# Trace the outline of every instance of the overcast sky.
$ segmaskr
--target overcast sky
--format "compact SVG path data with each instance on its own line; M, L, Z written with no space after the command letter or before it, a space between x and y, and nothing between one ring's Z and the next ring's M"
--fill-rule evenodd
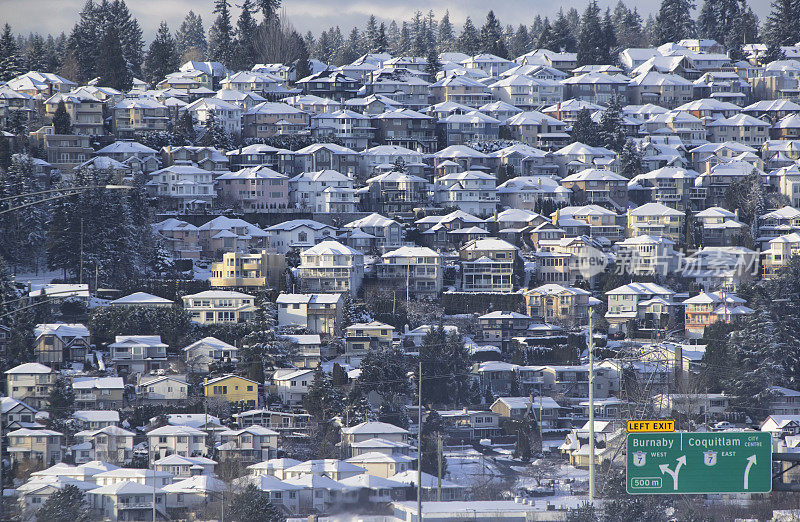
M362 27L370 14L375 14L379 20L410 19L416 9L426 12L432 7L438 18L448 9L453 23L459 26L468 15L480 26L490 6L503 24L531 23L536 14L552 17L561 5L566 9L573 6L582 12L588 0L564 0L560 2L545 2L530 0L507 0L500 2L488 2L484 0L404 0L400 2L393 0L284 0L284 8L291 22L303 33L310 30L316 33L331 26L339 25L345 33L355 25ZM56 34L62 32L69 33L85 0L0 0L0 19L11 24L15 33L39 32ZM128 0L128 6L141 24L147 40L151 39L159 22L164 19L174 31L190 9L201 15L207 30L212 21L212 0ZM644 18L658 7L660 0L628 0L628 6L636 6ZM762 22L769 11L769 0L749 0L751 5ZM601 7L613 6L617 0L597 0ZM234 14L238 17L238 9L234 8Z

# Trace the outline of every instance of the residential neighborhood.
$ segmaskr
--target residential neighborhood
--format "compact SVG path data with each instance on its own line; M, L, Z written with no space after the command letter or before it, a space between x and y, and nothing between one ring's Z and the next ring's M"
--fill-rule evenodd
M584 0L549 6L510 0L500 5L431 3L423 12L412 5L312 4L305 0L228 0L147 2L47 0L7 6L0 41L0 519L18 521L321 521L409 522L463 520L536 522L799 521L800 389L800 14L797 1L667 0L635 5ZM714 480L737 457L743 468Z

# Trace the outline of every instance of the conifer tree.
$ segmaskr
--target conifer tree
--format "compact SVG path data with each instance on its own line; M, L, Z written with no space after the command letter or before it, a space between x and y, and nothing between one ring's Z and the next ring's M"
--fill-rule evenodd
M142 73L142 67L144 59L143 48L144 44L141 27L138 22L131 14L126 4L125 0L116 0L106 6L112 23L115 27L120 40L120 45L122 50L122 54L130 72L134 76L140 76Z
M508 54L503 37L503 31L499 20L495 17L494 13L491 9L487 14L486 20L480 32L480 52L493 54L502 58L507 58Z
M600 139L602 140L603 146L618 153L621 152L626 142L626 137L622 125L622 105L618 96L613 96L607 108L602 114L599 127Z
M382 22L379 27L377 39L375 43L375 52L380 53L384 53L388 51L389 45L387 36L386 31L386 25Z
M258 6L262 13L263 19L262 24L273 23L278 19L278 11L281 6L282 0L257 0Z
M694 37L694 22L691 15L691 11L694 6L692 0L662 0L658 13L655 19L654 36L658 45L669 42L676 42L683 39Z
M579 30L573 28L571 23L560 8L557 18L552 24L551 29L556 48L550 50L561 52L577 52L577 40L574 35L579 34Z
M626 140L619 157L620 165L620 174L626 178L631 179L642 172L641 154L633 140Z
M608 49L601 21L599 8L595 0L593 0L588 4L581 20L581 27L578 38L577 57L577 62L578 66L590 64L609 64Z
M434 82L436 81L436 77L438 73L441 69L441 64L439 60L438 54L435 47L431 46L428 51L426 59L425 71L428 76L429 81Z
M54 134L71 134L72 129L71 118L66 109L66 106L62 98L59 102L53 117Z
M587 108L583 108L578 113L576 120L573 124L571 134L571 142L577 142L592 146L599 145L598 127L591 118L591 113Z
M367 24L364 35L366 40L367 52L376 52L378 36L378 26L376 18L374 15L370 15Z
M186 16L176 34L176 43L181 62L192 61L203 61L205 57L207 44L201 16L195 14L191 9Z
M253 15L257 10L252 0L244 0L241 6L241 12L237 24L235 48L235 52L233 53L231 67L236 70L250 70L256 61L256 53L255 43L257 39L258 25Z
M451 21L450 23L449 11L446 11L441 20L438 27L437 50L440 52L445 52L452 51L455 40L455 35Z
M130 90L132 83L132 74L124 57L121 42L117 28L113 25L109 25L106 29L100 41L100 48L98 54L97 66L101 85L108 86L123 92Z
M467 17L464 24L462 31L458 39L458 50L471 56L477 54L481 47L481 36L480 34L473 24L470 17Z
M514 34L509 51L512 56L517 57L522 55L530 51L530 41L528 29L524 24L520 24Z
M232 23L229 0L214 0L214 11L217 17L209 32L208 52L209 58L213 61L220 62L227 66L231 65L235 48L235 32Z
M765 24L764 38L769 45L776 47L783 45L792 45L800 39L800 3L794 0L773 0L771 7L771 11Z
M16 40L12 32L11 26L6 23L3 28L2 34L0 37L0 81L7 81L26 72L25 64Z
M176 43L170 32L166 22L162 21L159 26L156 36L150 46L146 56L144 69L145 75L145 80L152 85L155 85L169 74L177 70L180 65L178 52Z

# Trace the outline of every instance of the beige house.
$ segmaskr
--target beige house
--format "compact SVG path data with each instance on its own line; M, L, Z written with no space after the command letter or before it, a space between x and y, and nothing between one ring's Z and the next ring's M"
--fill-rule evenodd
M238 362L238 348L225 342L213 337L205 337L183 348L184 356L187 366L192 372L197 372L208 373L210 366L215 363L224 362Z
M6 391L9 397L23 402L37 410L46 409L49 403L49 396L58 376L50 367L37 363L24 363L6 371Z
M296 326L307 329L311 334L330 335L336 335L341 325L343 310L343 301L342 294L333 294L280 294L276 301L278 308L278 326Z
M355 443L364 442L371 439L381 439L394 442L407 443L410 432L409 431L394 425L386 423L373 421L367 421L351 427L341 428L342 445L349 446Z
M354 295L361 285L364 275L364 255L358 251L333 240L327 240L301 252L300 277L304 288L311 292L349 292Z
M384 478L388 478L411 469L416 460L415 458L405 455L389 455L379 452L368 452L347 459L347 462L358 466L365 469L367 474Z
M154 98L126 98L112 107L112 113L114 134L118 137L123 136L133 136L136 132L159 131L166 131L169 119L168 108Z
M649 235L640 235L635 237L631 237L616 243L617 257L615 262L617 268L630 274L639 275L660 275L665 276L677 268L679 260L674 249L674 242L666 237L656 237Z
M381 255L383 260L378 266L378 279L386 284L385 288L392 288L406 291L410 294L416 296L428 295L435 296L442 290L443 268L440 254L427 247L412 247L404 246Z
M84 377L80 378L75 378L72 385L75 395L75 405L77 409L94 410L118 410L123 407L124 391L124 380L120 377Z
M180 426L168 425L152 430L147 433L149 452L149 461L151 465L156 461L169 455L176 454L183 457L206 456L207 452L206 441L207 433L196 428L188 426Z
M574 203L591 204L609 204L616 208L621 209L627 208L628 202L627 178L608 170L602 170L591 168L564 177L560 182L563 187L572 190Z
M65 361L83 361L91 347L89 329L83 324L38 324L34 331L35 339L34 351L36 355L37 362L54 366L58 366Z
M629 238L647 234L653 236L667 238L677 243L682 239L683 231L684 213L659 203L647 203L634 209L629 209L627 216L627 225Z
M277 454L279 433L263 426L253 425L241 429L221 431L219 435L221 445L217 447L222 461L231 459L240 460L244 463L256 463L275 458Z
M589 307L598 300L591 297L591 292L578 288L551 283L524 292L525 296L527 312L531 318L548 323L556 322L580 325L587 324Z
M517 255L517 247L505 241L498 239L477 239L467 243L459 251L459 256L461 260L462 282L462 290L468 292L511 292L513 288L513 279L514 267Z
M45 466L61 462L63 455L64 435L54 430L21 428L7 434L9 444L6 449L10 455L12 464L24 461L41 461Z
M761 260L762 270L764 278L770 279L775 278L780 270L788 265L791 258L800 252L800 234L794 232L792 233L783 235L769 241L769 249L761 253Z
M212 288L242 288L247 289L278 288L282 286L286 264L285 255L262 250L258 253L228 252L222 255L222 261L213 263L209 283Z
M88 93L57 93L44 102L46 118L52 120L61 101L63 101L71 123L74 134L93 136L101 136L105 134L104 125L103 102Z
M165 494L161 489L131 481L124 481L100 487L89 491L87 498L91 513L98 519L114 521L121 520L151 520L154 500L155 502L156 518L170 519L166 513L166 505Z
M91 459L118 464L122 464L130 461L133 456L133 444L135 433L116 426L108 426L103 428L92 430L86 430L75 433L75 438L81 443L86 443L91 444Z
M350 326L345 329L345 333L346 353L355 354L361 354L365 353L369 350L388 348L392 346L393 335L395 330L393 326L376 321L368 323L357 323Z
M210 290L195 294L182 296L184 307L191 315L193 321L202 324L219 324L243 322L251 319L256 309L254 296L232 291Z

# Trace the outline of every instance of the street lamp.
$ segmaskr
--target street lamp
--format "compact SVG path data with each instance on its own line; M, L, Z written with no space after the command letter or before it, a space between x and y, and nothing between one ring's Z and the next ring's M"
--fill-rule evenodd
M0 215L43 203L75 195L88 190L100 189L105 190L129 190L134 188L133 186L108 184L107 185L63 187L61 188L38 191L0 198L0 202L8 201L21 198L39 195L46 195L56 193L60 193L53 196L46 197L36 201L30 202L0 210Z

